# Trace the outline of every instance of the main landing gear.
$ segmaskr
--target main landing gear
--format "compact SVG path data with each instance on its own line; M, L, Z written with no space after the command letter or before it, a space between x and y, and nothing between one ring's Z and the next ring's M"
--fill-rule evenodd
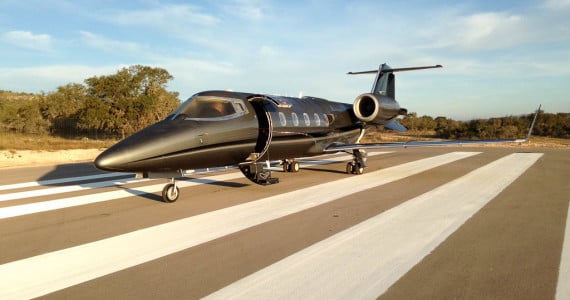
M299 172L300 168L300 163L294 160L292 160L287 159L282 161L283 171L284 172L292 172L294 173Z
M346 168L346 172L349 174L354 174L359 175L363 174L365 168L367 167L366 162L366 152L355 149L352 154L353 156L353 160L347 164Z

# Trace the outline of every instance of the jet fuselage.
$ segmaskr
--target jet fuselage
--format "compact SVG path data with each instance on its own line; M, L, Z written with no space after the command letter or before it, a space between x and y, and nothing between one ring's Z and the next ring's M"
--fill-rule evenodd
M181 105L179 109L165 119L138 132L106 150L95 160L95 164L99 169L121 172L162 172L232 165L248 161L269 160L280 160L324 154L324 149L332 145L352 144L357 143L363 132L364 124L355 116L353 105L325 100L320 98L306 97L300 98L221 91L208 91L196 94ZM395 100L388 98L382 109L386 121L396 117L400 108Z

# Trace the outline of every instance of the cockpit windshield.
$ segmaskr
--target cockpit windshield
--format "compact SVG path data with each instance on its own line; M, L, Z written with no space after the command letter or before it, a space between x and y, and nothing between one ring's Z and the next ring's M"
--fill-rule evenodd
M180 106L174 114L173 118L178 118L182 116L187 120L231 119L246 114L247 110L242 100L238 99L220 97L204 96L196 96L190 98Z

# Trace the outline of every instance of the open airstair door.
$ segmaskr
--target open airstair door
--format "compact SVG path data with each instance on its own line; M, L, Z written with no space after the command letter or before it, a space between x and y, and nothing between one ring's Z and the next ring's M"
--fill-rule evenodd
M269 159L268 150L271 144L273 129L273 123L270 112L276 110L274 101L263 96L256 96L249 99L249 101L254 108L258 121L258 136L254 150L249 156L245 162L239 165L240 169L245 176L253 182L259 184L264 185L278 183L278 178L272 178L270 170L266 169L267 165L263 162L259 162L262 158Z

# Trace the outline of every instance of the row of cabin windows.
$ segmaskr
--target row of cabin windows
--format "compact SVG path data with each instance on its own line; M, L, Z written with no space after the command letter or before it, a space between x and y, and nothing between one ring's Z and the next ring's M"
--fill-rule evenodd
M308 127L312 125L317 127L321 126L328 127L329 125L329 120L326 114L320 114L314 113L312 119L310 117L308 113L303 113L303 118L304 124ZM279 116L280 124L283 127L287 126L287 120L285 115L283 112L279 112ZM299 118L295 112L291 112L291 120L294 126L299 126L300 122L299 123Z

